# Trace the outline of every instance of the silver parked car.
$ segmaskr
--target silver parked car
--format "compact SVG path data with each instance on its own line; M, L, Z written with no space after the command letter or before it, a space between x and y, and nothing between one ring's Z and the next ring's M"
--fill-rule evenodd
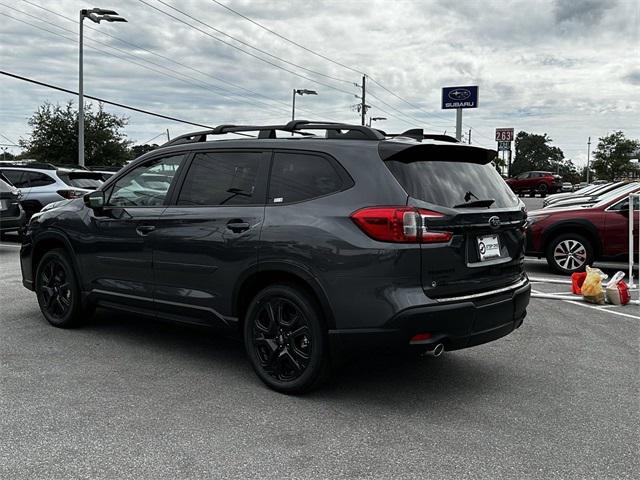
M103 182L99 173L81 169L61 168L47 163L25 162L24 164L16 163L0 163L0 172L12 185L20 190L21 194L20 202L28 217L42 209L45 205L62 200L77 198L99 187Z

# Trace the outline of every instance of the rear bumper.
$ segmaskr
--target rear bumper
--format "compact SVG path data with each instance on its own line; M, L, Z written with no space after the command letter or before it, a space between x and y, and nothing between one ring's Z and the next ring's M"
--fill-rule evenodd
M470 298L461 297L460 300L439 304L409 308L400 312L387 323L384 328L336 330L329 331L330 344L333 351L385 348L414 348L426 350L439 343L444 344L446 350L462 349L489 342L507 335L520 326L526 314L526 308L529 302L531 287L527 279L495 294ZM431 333L430 339L417 345L410 345L411 338L418 333Z
M26 219L24 210L21 207L19 210L19 215L16 216L0 215L0 231L3 232L15 231L19 230L24 226Z

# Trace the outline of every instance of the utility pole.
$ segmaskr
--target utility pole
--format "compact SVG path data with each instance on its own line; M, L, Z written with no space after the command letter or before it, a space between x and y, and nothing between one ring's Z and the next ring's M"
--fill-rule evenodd
M469 144L473 143L471 141L471 128L469 129L468 138L468 144Z
M587 184L589 183L590 165L590 143L591 145L590 139L590 135L588 138L588 150L587 165L586 180Z
M365 119L366 113L366 103L365 99L366 95L366 77L364 74L362 77L362 81L361 112L361 124L364 126L366 123Z
M169 130L168 128L166 130L167 140L169 143L170 139Z

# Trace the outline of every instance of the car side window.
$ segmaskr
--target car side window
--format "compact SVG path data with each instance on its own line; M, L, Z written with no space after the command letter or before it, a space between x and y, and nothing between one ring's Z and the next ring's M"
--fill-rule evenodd
M517 179L520 180L526 179L529 175L529 173L523 173L519 175L515 178Z
M171 183L186 155L181 154L173 156L155 159L135 168L116 181L115 185L110 188L107 194L107 206L122 207L144 207L159 206L163 204Z
M4 175L14 187L19 188L29 188L29 183L24 171L18 170L5 170L2 172Z
M296 153L276 153L273 162L270 179L268 204L297 202L314 198L340 191L343 186L343 181L336 169L328 159L319 155Z
M187 173L177 201L178 205L208 206L229 205L242 205L262 203L262 199L255 198L259 169L262 156L262 152L209 152L196 154Z
M25 172L25 175L29 181L30 187L38 187L50 185L55 183L55 180L50 176L44 173L38 172Z

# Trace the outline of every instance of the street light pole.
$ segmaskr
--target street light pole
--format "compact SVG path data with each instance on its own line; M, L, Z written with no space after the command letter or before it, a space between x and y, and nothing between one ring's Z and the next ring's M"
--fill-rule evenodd
M113 10L109 10L98 8L91 9L81 9L79 15L79 77L78 100L78 162L79 166L84 167L85 163L84 146L84 107L83 84L83 22L86 17L95 23L99 23L103 20L110 22L128 22L125 18L117 16L119 14Z
M85 15L85 11L81 9L79 20L79 67L78 110L78 163L80 167L84 167L85 163L84 154L84 119L83 84L83 22Z
M292 115L291 120L294 121L295 119L295 109L296 93L296 89L293 89L292 104Z
M295 109L296 95L318 95L318 92L314 90L302 89L293 89L292 96L292 121L296 120L295 119ZM292 134L293 136L293 131Z

